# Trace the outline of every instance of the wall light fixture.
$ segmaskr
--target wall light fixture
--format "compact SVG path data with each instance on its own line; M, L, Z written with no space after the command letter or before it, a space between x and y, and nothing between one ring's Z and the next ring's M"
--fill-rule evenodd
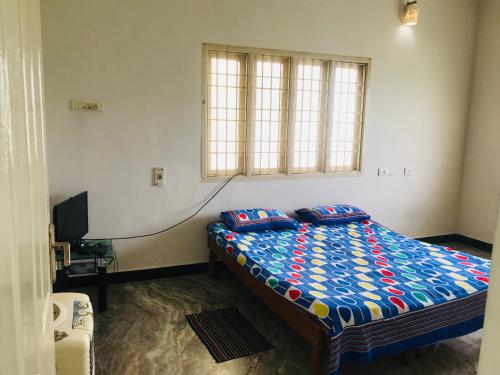
M410 1L408 2L407 2L404 8L404 12L402 16L402 23L407 26L413 26L418 24L419 18L419 10L418 6L417 1Z

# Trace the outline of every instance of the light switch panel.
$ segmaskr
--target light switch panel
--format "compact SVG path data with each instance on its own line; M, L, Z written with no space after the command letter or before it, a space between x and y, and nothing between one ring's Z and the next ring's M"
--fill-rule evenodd
M395 176L395 169L391 168L379 168L378 171L378 176L382 176L384 177L391 176Z
M90 100L73 99L72 101L71 99L71 109L74 111L79 111L98 112L102 112L102 101Z
M153 167L153 172L152 177L153 175L153 180L152 182L153 186L164 186L165 172L163 167L155 167L154 169Z

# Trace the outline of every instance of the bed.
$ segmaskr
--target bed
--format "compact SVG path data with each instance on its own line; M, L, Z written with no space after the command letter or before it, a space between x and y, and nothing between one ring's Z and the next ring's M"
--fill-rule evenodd
M338 374L341 363L347 360L369 361L380 356L399 354L415 348L425 347L444 340L464 335L482 328L488 283L490 262L484 259L405 237L371 220L328 226L316 226L302 222L297 230L269 230L261 232L235 233L222 223L209 224L210 274L214 274L216 261L220 260L280 317L310 344L311 374Z

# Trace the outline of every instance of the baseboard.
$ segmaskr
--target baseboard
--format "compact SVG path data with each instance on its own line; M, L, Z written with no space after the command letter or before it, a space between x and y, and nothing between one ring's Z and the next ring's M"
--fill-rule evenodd
M416 240L417 240L433 244L436 244L450 242L456 242L456 234L447 234L445 235L439 235L426 237L416 238Z
M204 262L202 263L190 264L186 265L174 266L157 268L140 270L127 271L108 273L108 283L116 283L137 281L169 277L208 272L208 262Z
M493 244L489 243L469 237L460 234L456 234L456 241L459 242L463 243L467 245L491 252L493 249Z
M491 252L493 248L492 244L459 234L448 234L446 235L440 235L427 237L417 238L417 240L435 244L443 243L448 242L457 242L461 243L483 250Z
M201 263L141 270L125 271L111 273L107 273L108 283L118 283L138 281L148 280L167 277L178 276L208 272L208 262ZM422 241L435 244L450 242L458 242L480 249L491 252L493 247L492 244L478 240L459 234L448 234L417 238L416 239ZM87 287L85 286L97 285L98 282L97 275L89 275L75 278L71 278L68 282L70 288ZM219 261L217 267L224 268L224 264Z
M149 280L176 276L180 276L192 274L204 273L208 273L208 262L192 264L139 270L114 272L107 274L107 283L118 283L138 281ZM69 288L75 288L91 286L99 284L97 275L85 275L83 276L75 277L68 279ZM221 269L225 267L222 262L218 262L216 267Z

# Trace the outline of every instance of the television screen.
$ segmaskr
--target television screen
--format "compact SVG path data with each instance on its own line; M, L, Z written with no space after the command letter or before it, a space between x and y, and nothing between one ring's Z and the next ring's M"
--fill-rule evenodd
M70 242L79 240L88 233L88 209L87 190L62 202L54 206L53 211L53 218L55 229L55 237L57 242Z

